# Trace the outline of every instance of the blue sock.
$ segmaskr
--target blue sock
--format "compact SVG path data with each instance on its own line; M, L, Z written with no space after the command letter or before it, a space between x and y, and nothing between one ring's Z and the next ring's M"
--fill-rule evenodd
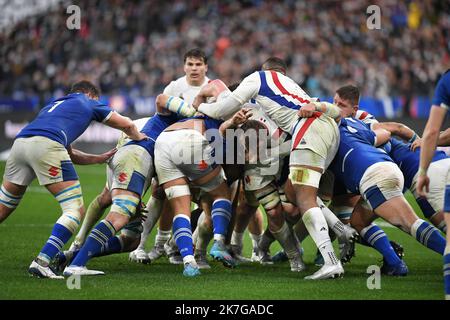
M115 236L111 238L110 238L106 244L103 251L99 253L96 255L94 256L97 257L104 256L116 253L118 253L122 252L123 246L121 241L120 240L119 236Z
M54 257L58 252L62 251L63 246L65 245L72 235L72 232L64 226L60 224L56 223L53 228L51 235L42 249L38 256L38 258L49 263Z
M440 233L438 229L431 225L427 222L419 218L411 227L411 234L421 243L430 249L442 255L443 255L445 250L446 242L444 238Z
M231 201L224 199L219 199L213 202L212 209L212 214L213 227L214 239L217 240L217 236L221 237L225 237L227 235L229 223L231 219L232 205Z
M85 243L75 258L70 265L77 266L85 266L89 259L101 253L104 249L111 237L113 237L116 231L111 223L103 219L91 232L87 238Z
M444 266L443 270L444 274L444 280L445 294L447 299L450 299L450 246L448 250L445 251L447 252L444 256Z
M173 236L178 247L181 255L184 259L187 256L193 256L193 246L191 225L189 217L183 214L179 214L174 217L173 223Z
M362 238L373 247L382 254L384 258L389 265L395 265L401 263L401 259L398 257L389 241L387 236L384 231L375 224L371 224L371 225L365 228L361 232Z

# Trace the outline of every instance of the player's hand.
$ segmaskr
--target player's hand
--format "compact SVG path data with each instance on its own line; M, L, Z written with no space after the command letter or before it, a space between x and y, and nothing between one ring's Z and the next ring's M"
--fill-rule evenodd
M104 163L108 160L117 152L117 148L114 148L102 154L98 155L98 163Z
M411 150L414 151L418 148L420 148L422 144L422 140L421 138L417 138L411 145Z
M130 137L131 139L136 141L149 140L150 138L145 134L141 132L139 132L136 137Z
M426 175L419 175L418 178L417 185L416 189L418 194L422 197L426 197L426 195L429 191L429 186L430 180L428 176Z
M244 123L253 115L250 108L244 108L242 109L233 115L231 122L233 126L237 126Z
M298 116L301 118L308 118L313 116L316 111L316 106L312 103L308 103L300 108L298 111Z
M192 102L192 107L197 110L198 110L199 105L202 103L206 102L205 97L201 96L202 95L197 95L194 99L193 104Z

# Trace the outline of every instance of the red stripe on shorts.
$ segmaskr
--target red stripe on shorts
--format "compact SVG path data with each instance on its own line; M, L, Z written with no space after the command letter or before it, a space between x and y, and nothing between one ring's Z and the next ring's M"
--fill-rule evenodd
M308 118L300 129L296 137L295 138L292 149L290 150L294 150L300 142L309 127L310 127L314 120L316 120L320 115L320 113L315 113L313 117Z

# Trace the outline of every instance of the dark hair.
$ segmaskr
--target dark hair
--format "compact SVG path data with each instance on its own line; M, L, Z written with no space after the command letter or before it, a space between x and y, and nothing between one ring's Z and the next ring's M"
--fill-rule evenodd
M184 54L184 58L183 62L185 63L188 57L189 58L194 58L203 60L204 63L207 64L207 57L204 51L198 48L195 48L188 51Z
M341 99L348 100L353 105L357 105L359 104L360 92L358 87L351 85L346 85L336 90L336 92L339 96Z
M231 91L233 91L239 86L240 82L236 82L232 84L227 88Z
M284 74L286 74L287 66L286 62L282 59L277 57L270 57L264 62L262 66L262 70L272 70L280 72Z
M99 98L100 96L100 89L90 82L86 80L82 80L73 84L71 88L69 93L80 93L89 94L93 97L95 98Z

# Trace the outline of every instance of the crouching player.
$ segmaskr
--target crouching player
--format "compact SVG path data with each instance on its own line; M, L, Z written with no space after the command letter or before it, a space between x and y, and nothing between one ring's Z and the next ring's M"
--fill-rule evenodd
M12 213L19 203L29 184L37 177L40 184L45 186L49 192L53 194L60 204L62 211L62 215L55 224L50 237L35 260L31 264L28 271L33 275L44 278L63 279L57 275L49 268L49 263L62 248L78 227L84 215L84 209L80 184L68 152L71 143L83 133L92 121L102 122L109 126L122 130L132 138L140 141L147 137L138 131L131 120L113 112L109 107L98 102L99 91L94 85L87 81L80 81L72 86L70 94L59 99L42 109L38 116L17 135L6 165L5 174L0 194L0 223Z
M111 241L115 242L114 248L116 252L120 252L122 248L120 239L114 235L131 221L135 216L137 209L140 204L141 198L147 189L154 174L153 162L155 141L162 131L177 120L177 116L174 113L166 116L157 114L147 121L142 130L150 139L142 141L131 141L122 146L108 164L110 170L108 170L108 189L111 190L112 204L109 214L92 230L84 244L69 266L65 268L64 275L69 276L73 274L80 275L96 275L105 274L101 271L86 269L86 264L92 257L100 255L107 248L111 248L110 243Z
M212 198L212 214L214 238L214 243L210 251L212 257L223 262L225 266L234 267L236 262L227 251L224 243L232 212L231 193L225 181L222 167L214 162L213 152L220 152L213 149L204 135L207 130L212 129L218 130L221 122L207 117L199 116L182 120L168 127L158 138L155 145L155 166L159 182L163 187L167 198L174 213L173 226L173 236L183 258L184 266L183 275L190 277L201 275L194 257L190 216L191 193L189 187L190 183L197 186ZM168 103L176 103L177 99L168 96ZM180 109L185 103L180 99Z
M445 246L445 242L438 230L423 220L419 219L403 196L403 189L404 179L400 170L385 152L375 147L384 144L390 137L390 133L383 129L370 130L360 121L350 118L341 120L340 130L341 138L338 153L331 167L336 179L343 183L347 189L354 193L360 193L362 198L356 206L351 222L353 227L359 231L362 238L383 254L384 257L390 257L389 265L385 267L391 269L390 274L397 275L406 275L408 270L404 262L393 252L388 240L383 231L371 222L376 218L375 214L369 217L358 214L358 207L368 207L377 215L410 234L427 247L442 254Z

